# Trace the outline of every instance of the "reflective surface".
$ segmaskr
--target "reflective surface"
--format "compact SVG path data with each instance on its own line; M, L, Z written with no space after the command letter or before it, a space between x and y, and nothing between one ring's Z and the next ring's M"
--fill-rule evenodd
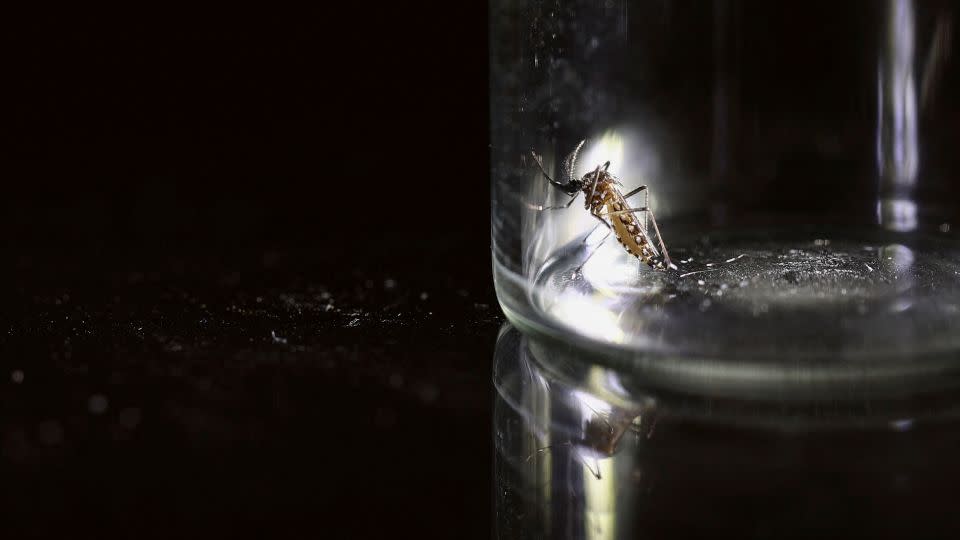
M940 379L937 387L903 384L896 388L853 380L818 395L794 393L767 399L726 398L664 389L635 375L599 366L568 348L531 340L510 326L502 328L494 358L495 538L815 538L831 535L862 538L911 538L950 534L960 530L952 497L960 472L956 456L960 448L960 409L954 379Z
M941 237L922 238L851 231L836 232L795 230L767 231L753 230L732 234L681 236L676 228L674 238L688 241L673 253L680 270L670 273L652 271L622 256L622 249L614 244L600 247L585 261L585 253L594 249L589 240L571 244L547 262L535 281L534 304L565 331L652 354L706 358L717 366L750 360L771 365L771 358L801 360L811 369L816 362L830 364L829 370L849 370L869 362L880 375L885 358L909 356L912 369L929 369L934 354L948 354L960 344L960 323L955 315L960 311L960 245Z

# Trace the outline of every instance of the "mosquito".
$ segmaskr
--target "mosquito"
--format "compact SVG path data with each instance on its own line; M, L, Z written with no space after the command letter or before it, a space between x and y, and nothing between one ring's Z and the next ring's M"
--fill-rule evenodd
M565 205L549 207L537 206L537 210L565 209L570 207L582 191L586 196L584 208L609 231L583 263L587 261L612 233L628 253L655 270L663 271L677 268L671 261L653 213L649 206L649 193L645 184L625 194L620 192L621 182L609 171L610 161L605 162L578 179L574 175L577 157L586 140L582 140L563 162L564 183L551 178L544 168L541 156L531 151L534 160L548 182L571 197ZM644 207L630 208L627 199L641 192L645 194ZM658 240L659 250L654 246L647 231L646 220L648 214ZM637 211L644 214L643 224L636 216Z
M652 437L656 425L657 417L648 410L643 408L636 408L626 409L614 408L612 412L607 415L603 415L594 410L594 415L585 422L583 436L579 438L565 441L552 445L543 447L527 457L528 462L560 445L577 449L576 457L590 472L598 480L602 478L599 465L600 460L614 456L622 439L628 432L632 432L639 437L645 430L647 439ZM640 420L647 415L652 415L652 423L647 427L641 427ZM593 466L588 462L592 460Z

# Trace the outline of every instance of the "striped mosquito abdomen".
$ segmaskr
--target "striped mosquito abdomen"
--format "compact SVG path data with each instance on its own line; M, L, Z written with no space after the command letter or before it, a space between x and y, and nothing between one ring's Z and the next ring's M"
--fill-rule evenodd
M628 253L654 268L660 268L659 254L656 249L650 242L645 230L634 213L630 212L615 214L628 209L629 207L614 183L610 181L602 181L597 184L596 192L590 203L590 211L596 215L613 214L607 218L618 241Z

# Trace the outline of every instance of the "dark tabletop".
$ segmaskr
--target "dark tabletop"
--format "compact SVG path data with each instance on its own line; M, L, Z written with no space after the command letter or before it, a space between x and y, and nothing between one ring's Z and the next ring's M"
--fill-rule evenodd
M493 294L490 271L485 5L462 10L463 25L433 25L430 7L355 5L352 10L320 6L297 13L242 8L145 12L84 9L13 16L5 21L5 90L9 93L1 147L5 195L0 202L0 276L0 533L6 538L63 536L134 538L237 537L489 537L491 514L491 358L502 317Z
M20 253L3 274L13 289L3 296L1 424L4 528L21 537L53 535L64 527L105 536L171 537L202 529L220 537L272 535L281 530L302 538L339 532L364 536L401 531L436 537L487 537L490 525L492 385L490 367L497 330L503 320L485 271L452 272L445 266L357 259L346 265L337 251L301 249L125 256L103 253Z

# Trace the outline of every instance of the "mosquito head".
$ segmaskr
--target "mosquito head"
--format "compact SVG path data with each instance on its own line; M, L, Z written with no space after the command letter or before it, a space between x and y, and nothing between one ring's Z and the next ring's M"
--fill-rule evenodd
M583 184L581 180L571 179L565 184L554 184L559 188L564 191L567 195L572 196L574 195L583 189Z

